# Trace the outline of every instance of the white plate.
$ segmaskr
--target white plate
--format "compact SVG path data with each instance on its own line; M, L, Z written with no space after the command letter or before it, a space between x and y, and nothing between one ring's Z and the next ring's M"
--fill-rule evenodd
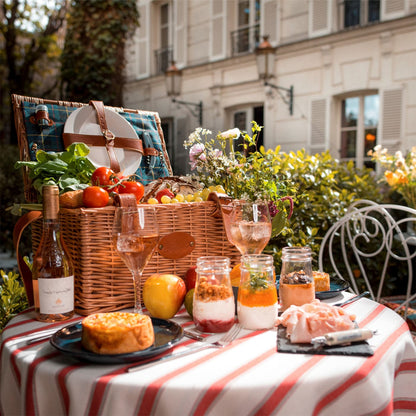
M68 118L64 127L64 133L70 133L88 135L102 135L101 130L98 123L95 109L91 106L85 106L74 111ZM105 108L105 115L108 129L117 137L130 138L140 140L130 123L115 111ZM120 165L120 171L125 175L129 175L134 174L140 165L141 159L141 154L134 151L127 151L121 148L115 148L115 152ZM110 167L110 162L104 143L102 147L96 146L90 146L90 152L87 157L93 163L95 167L99 167L103 166Z

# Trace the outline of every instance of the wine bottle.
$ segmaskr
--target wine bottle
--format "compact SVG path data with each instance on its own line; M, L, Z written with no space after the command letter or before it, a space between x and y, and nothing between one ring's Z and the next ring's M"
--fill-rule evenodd
M42 187L43 205L43 227L42 236L38 248L34 257L32 274L33 278L33 284L36 319L45 322L54 322L66 320L73 316L74 312L74 274L72 262L64 243L60 230L60 225L58 216L59 208L59 190L57 186L51 185L46 185Z

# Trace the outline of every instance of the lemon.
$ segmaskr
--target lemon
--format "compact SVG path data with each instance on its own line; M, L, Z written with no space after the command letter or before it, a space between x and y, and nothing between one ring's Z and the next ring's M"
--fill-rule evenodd
M201 196L204 201L206 201L210 193L210 190L208 188L204 188L201 193Z
M177 202L184 202L185 198L183 194L179 193L176 195L176 199L179 201Z
M171 203L172 199L168 196L167 195L163 195L161 198L161 202L164 204L168 204Z
M157 204L159 203L157 199L155 198L149 198L147 202L149 203L147 204Z

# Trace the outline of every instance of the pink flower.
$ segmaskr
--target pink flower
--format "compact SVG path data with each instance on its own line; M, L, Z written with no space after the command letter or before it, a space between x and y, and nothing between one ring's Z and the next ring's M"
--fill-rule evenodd
M196 168L198 161L202 161L202 162L206 161L206 156L204 152L205 151L205 147L202 143L197 143L192 146L189 151L189 155L191 168L192 170Z

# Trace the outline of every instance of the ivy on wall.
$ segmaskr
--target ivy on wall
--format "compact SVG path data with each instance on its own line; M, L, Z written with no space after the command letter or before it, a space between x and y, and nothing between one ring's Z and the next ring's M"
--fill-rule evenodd
M107 105L122 106L123 71L125 66L125 59L124 52L127 39L139 25L139 14L135 0L73 0L68 22L64 49L61 60L62 97L69 100L87 102L92 99L103 101Z

